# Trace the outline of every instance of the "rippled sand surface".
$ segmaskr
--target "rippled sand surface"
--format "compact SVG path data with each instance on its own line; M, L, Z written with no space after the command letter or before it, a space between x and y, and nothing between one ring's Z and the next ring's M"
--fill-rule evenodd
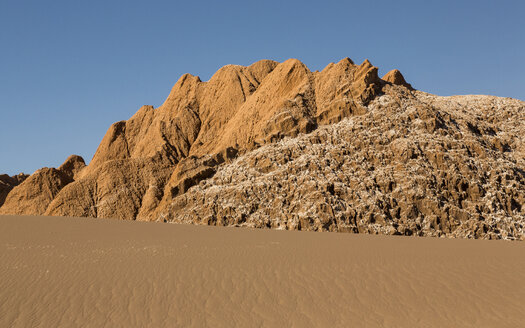
M525 242L463 240L263 230L71 218L1 216L0 224L0 327L285 327L523 327L525 318Z

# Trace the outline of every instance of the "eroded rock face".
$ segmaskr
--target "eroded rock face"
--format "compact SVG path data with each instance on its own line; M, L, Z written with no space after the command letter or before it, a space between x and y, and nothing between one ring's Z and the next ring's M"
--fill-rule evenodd
M188 73L180 77L162 107L144 106L128 120L115 123L108 129L89 166L79 156L72 156L58 169L41 169L10 191L0 213L81 216L286 229L485 238L524 239L525 185L524 103L517 100L485 96L438 97L414 90L397 69L379 79L376 68L367 60L358 66L347 58L330 64L320 72L312 72L298 60L292 59L279 63L265 59L247 67L232 65L222 67L207 83Z
M76 173L85 167L84 161L81 156L71 155L58 169L52 168L43 168L37 171L27 178L23 178L23 182L16 186L8 193L4 203L0 208L0 214L31 215L43 215L50 203L60 191L64 187L73 181Z
M261 148L241 156L232 163L220 166L212 178L202 182L174 200L165 210L159 212L159 221L244 226L263 228L290 229L451 237L525 239L525 142L519 131L524 131L525 105L522 101L485 96L439 97L420 92L409 92L397 86L384 87L385 94L372 101L366 114L345 119L339 123L321 127L310 134L284 140Z
M24 181L29 175L28 175L21 173L20 174L13 176L9 176L5 174L0 175L0 207L3 204L9 192L15 187Z
M381 79L391 84L403 86L409 89L413 90L412 86L408 83L406 82L404 77L399 70L395 69L390 71Z
M173 170L174 164L173 159L165 156L161 151L155 156L148 158L122 159L108 161L98 167L96 171L86 173L82 172L82 178L68 185L54 198L45 211L45 215L110 218L133 219L144 217L144 212L148 213L156 208L161 199L163 187Z
M76 155L70 155L66 160L58 169L59 170L63 172L67 175L68 175L73 181L76 175L77 175L86 167L84 159L80 156Z
M187 74L183 75L175 85L163 105L156 109L150 106L143 106L131 119L113 124L107 132L88 167L77 173L73 182L59 194L46 211L47 215L111 217L147 220L155 219L159 210L194 185L214 174L217 166L243 153L283 138L313 131L320 124L334 123L347 116L366 113L366 104L376 96L384 83L377 75L377 69L367 61L358 66L346 58L335 64L331 64L321 72L312 72L298 60L291 59L281 63L264 60L247 67L232 65L225 66L215 73L209 81L203 82L197 77Z

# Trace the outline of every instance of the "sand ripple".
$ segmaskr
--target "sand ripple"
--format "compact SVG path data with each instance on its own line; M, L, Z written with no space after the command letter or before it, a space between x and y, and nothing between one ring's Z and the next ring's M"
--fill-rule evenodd
M341 327L356 326L379 327L522 327L525 314L525 244L520 242L438 239L239 229L101 220L34 217L0 217L0 327L167 327L186 326L241 327Z

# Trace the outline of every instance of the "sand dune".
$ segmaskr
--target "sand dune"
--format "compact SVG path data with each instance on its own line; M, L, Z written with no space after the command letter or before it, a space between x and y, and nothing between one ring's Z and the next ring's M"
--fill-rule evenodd
M522 327L525 313L525 243L514 242L401 237L262 230L70 218L1 216L0 224L0 327L175 327L179 326L246 327Z

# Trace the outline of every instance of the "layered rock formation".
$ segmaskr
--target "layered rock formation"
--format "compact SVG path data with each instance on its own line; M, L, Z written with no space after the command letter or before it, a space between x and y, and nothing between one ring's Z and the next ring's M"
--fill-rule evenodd
M194 184L213 175L217 166L237 155L289 136L294 137L301 133L311 132L320 124L327 124L339 121L343 117L366 112L366 106L381 89L382 81L377 75L377 68L366 61L356 66L350 59L346 58L335 64L330 64L321 72L313 73L300 61L293 59L280 63L267 60L259 61L248 67L229 65L222 68L206 83L189 74L183 75L175 85L163 105L156 109L150 106L143 106L131 119L113 124L107 132L88 167L80 174L80 178L66 187L52 202L43 214L52 215L111 217L146 220L156 219L160 210Z
M10 191L0 213L82 216L308 230L321 230L395 234L518 239L525 239L525 148L524 103L517 100L485 96L438 97L414 90L397 69L379 78L375 67L367 61L358 66L346 58L335 64L330 64L320 72L312 72L298 60L291 59L282 63L264 60L247 67L230 65L223 67L206 83L188 73L181 77L161 107L143 106L131 119L112 124L88 167L78 159L69 159L58 169L41 169Z

